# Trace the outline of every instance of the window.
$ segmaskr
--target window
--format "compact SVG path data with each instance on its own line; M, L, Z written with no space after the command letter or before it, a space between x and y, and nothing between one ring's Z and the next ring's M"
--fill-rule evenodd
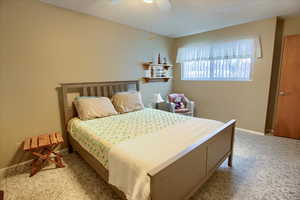
M235 81L247 81L251 80L251 76L253 63L255 59L255 54L260 58L260 49L258 49L257 42L255 39L246 39L242 40L239 40L227 42L202 45L196 47L182 48L178 49L177 62L181 63L181 80L192 80Z
M182 80L230 80L247 81L251 79L251 70L252 58L242 58L240 59L221 59L217 60L195 61L189 61L182 63Z

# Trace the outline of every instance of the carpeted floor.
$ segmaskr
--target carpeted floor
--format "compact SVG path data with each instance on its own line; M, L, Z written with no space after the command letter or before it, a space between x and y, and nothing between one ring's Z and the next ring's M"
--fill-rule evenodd
M238 132L236 135L236 139L234 161L234 168L228 168L225 162L208 181L190 200L221 200L225 199L246 200L300 200L300 140L295 140L270 136L261 136ZM98 200L119 200L118 196L114 193L106 183L102 181L96 173L76 154L66 154L63 160L68 167L60 169L54 169L51 165L31 178L28 177L29 165L23 165L1 171L0 176L0 190L4 190L5 194L5 200L19 199L24 200Z

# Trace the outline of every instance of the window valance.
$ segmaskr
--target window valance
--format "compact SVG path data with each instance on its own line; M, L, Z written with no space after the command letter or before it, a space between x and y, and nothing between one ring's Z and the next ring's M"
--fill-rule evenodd
M177 63L182 63L192 61L210 60L221 59L247 58L261 58L261 47L259 37L255 38L251 38L245 39L235 40L224 42L216 42L208 44L201 44L196 46L190 47L183 47L178 49L177 56Z

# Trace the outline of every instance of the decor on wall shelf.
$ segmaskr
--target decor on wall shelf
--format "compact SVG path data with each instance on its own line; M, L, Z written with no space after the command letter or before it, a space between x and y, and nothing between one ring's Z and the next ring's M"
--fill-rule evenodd
M167 64L167 58L165 56L163 59L163 64Z
M152 55L151 57L148 57L148 63L151 63L152 64L154 59L153 59Z
M158 62L156 63L161 64L161 60L160 53L158 55Z
M168 82L169 79L173 77L170 76L170 68L173 66L169 64L155 64L148 62L147 63L143 63L144 70L144 74L145 74L143 78L145 81L146 82Z

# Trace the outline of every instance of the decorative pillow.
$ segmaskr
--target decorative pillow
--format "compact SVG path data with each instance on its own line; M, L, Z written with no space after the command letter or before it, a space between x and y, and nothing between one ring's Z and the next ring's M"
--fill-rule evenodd
M109 98L105 97L78 97L74 102L78 115L81 120L86 120L103 117L114 115L118 114L111 102Z
M133 91L131 92L120 92L115 94L112 98L112 102L116 109L119 113L125 113L129 112L143 109L144 107L141 96L140 92Z
M181 98L182 99L182 103L185 99L185 95L183 94L179 94L175 93L173 94L169 94L168 97L169 102L173 102L173 103L177 100L175 99Z

